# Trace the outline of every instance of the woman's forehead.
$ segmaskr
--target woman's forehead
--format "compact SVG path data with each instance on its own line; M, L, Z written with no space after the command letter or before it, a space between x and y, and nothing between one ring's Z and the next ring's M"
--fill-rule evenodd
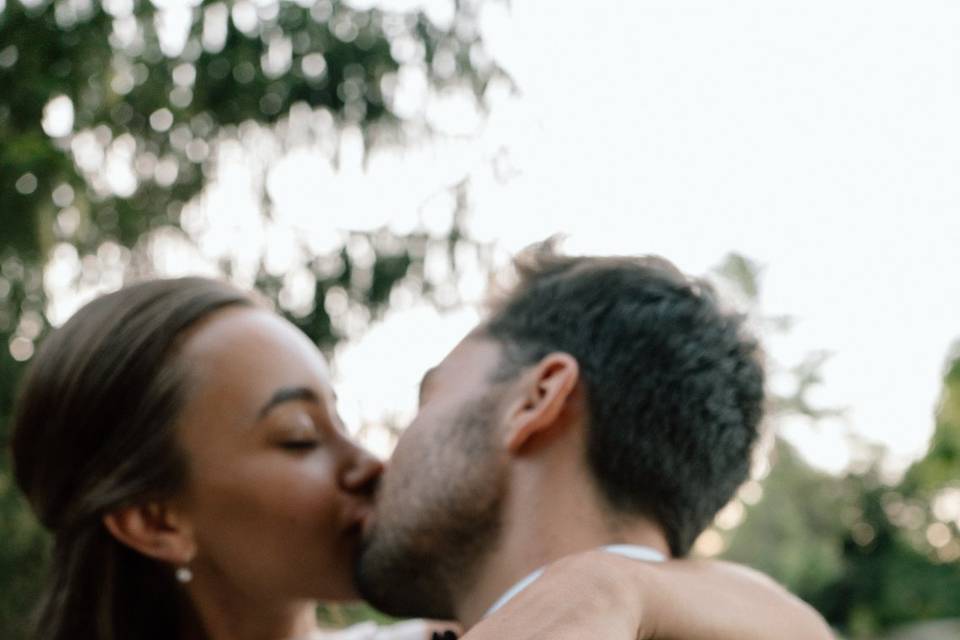
M239 308L219 312L192 331L181 352L183 363L193 375L196 384L211 387L222 394L235 396L272 394L277 387L312 385L325 396L333 398L329 366L319 349L298 329L286 320L267 310L254 308Z

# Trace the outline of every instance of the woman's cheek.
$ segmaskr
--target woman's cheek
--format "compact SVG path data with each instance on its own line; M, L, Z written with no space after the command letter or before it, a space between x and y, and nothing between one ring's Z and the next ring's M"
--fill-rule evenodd
M344 503L335 475L331 471L331 464L309 464L289 466L282 477L276 477L271 484L264 483L263 488L267 489L261 497L268 510L277 510L280 517L312 536L320 534L324 537L330 537L342 529L342 523Z

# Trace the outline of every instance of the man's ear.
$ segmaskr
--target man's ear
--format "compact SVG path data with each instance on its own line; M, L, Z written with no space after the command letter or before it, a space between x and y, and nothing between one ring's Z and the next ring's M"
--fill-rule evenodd
M116 509L103 516L103 524L113 537L122 543L148 557L174 565L188 565L196 553L196 547L191 529L185 518L181 517L171 505L159 502L148 502Z
M511 405L506 420L505 447L512 453L517 453L536 435L545 434L559 426L559 420L579 381L579 366L576 359L568 353L554 352L541 359L532 369L521 376L520 397Z

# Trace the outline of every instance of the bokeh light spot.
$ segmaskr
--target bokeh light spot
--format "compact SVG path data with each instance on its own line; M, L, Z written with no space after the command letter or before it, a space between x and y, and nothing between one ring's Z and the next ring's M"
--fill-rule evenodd
M37 189L38 183L36 176L32 173L25 173L15 182L15 187L18 192L23 195L30 195Z
M51 137L56 138L60 138L69 135L73 129L74 121L74 108L72 100L68 97L64 95L59 95L50 100L44 108L43 112L42 127L45 133Z
M33 356L34 350L34 345L32 341L24 337L20 336L15 338L10 342L9 349L11 355L17 362L24 362L28 360Z
M158 132L164 132L170 129L174 120L173 115L169 109L162 108L153 112L149 118L151 127Z

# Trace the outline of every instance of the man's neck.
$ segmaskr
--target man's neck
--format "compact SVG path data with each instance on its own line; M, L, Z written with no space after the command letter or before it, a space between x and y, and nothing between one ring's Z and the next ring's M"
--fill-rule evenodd
M669 555L669 549L661 530L650 521L638 518L614 521L599 503L593 490L586 483L562 490L553 489L547 498L534 492L516 493L505 505L504 525L499 543L494 551L488 555L468 588L456 595L456 612L458 620L467 628L476 624L505 592L530 573L564 556L612 544L631 544L647 546Z

